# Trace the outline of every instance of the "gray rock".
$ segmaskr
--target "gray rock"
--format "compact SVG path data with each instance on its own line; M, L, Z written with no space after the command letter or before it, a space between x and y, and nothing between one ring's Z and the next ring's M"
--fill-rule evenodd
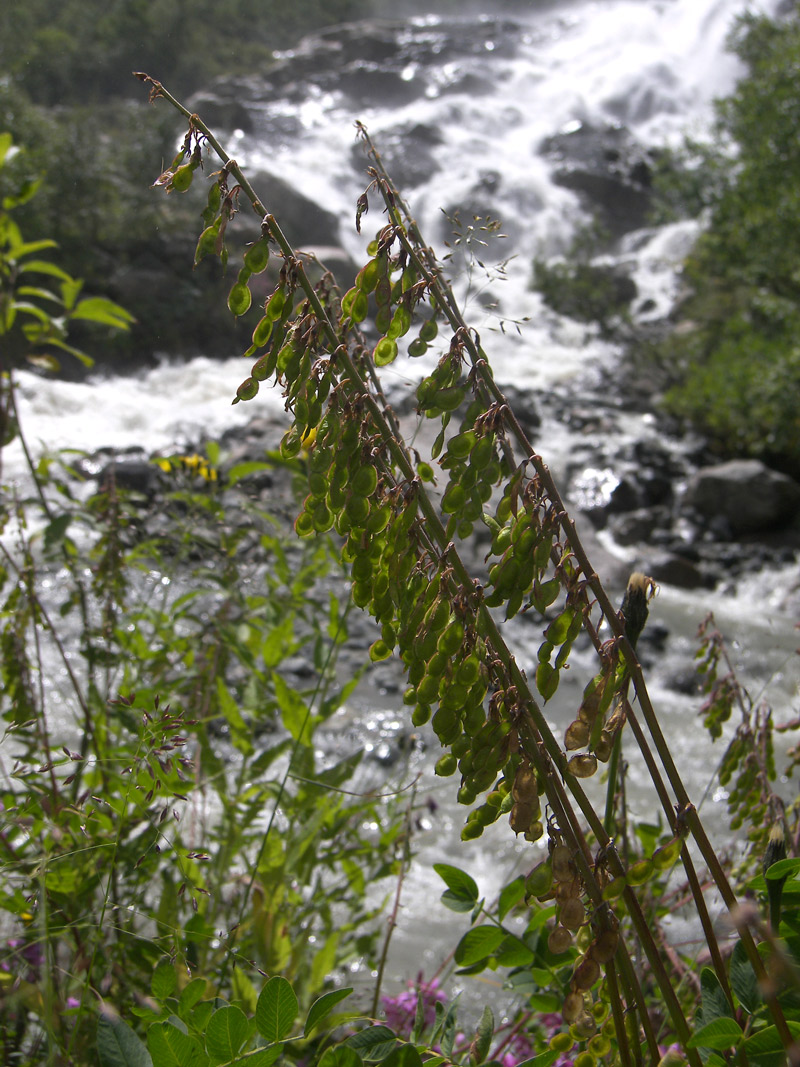
M701 469L692 476L683 495L681 503L682 510L690 509L715 530L729 529L734 537L766 530L790 521L800 510L800 485L787 475L772 470L759 461L739 459Z

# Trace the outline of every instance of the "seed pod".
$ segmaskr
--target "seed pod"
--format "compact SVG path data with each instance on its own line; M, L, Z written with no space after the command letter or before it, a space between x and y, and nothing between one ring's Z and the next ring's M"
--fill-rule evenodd
M466 823L461 832L461 841L467 841L474 840L478 838L482 835L484 826L476 820L471 821Z
M568 727L565 733L565 747L567 751L573 751L580 748L585 747L588 743L590 735L590 729L588 724L576 718Z
M194 167L190 162L179 167L174 173L168 184L167 191L173 191L184 192L188 190L192 183Z
M432 399L435 405L443 411L453 411L458 408L464 398L466 390L466 386L453 386L436 390Z
M567 993L562 1006L562 1016L565 1023L570 1024L575 1022L585 1011L584 1000L582 995L578 992L574 992Z
M593 776L597 770L597 759L594 755L588 754L579 754L570 758L567 765L567 769L577 778L587 778Z
M672 840L661 846L654 852L652 858L654 867L658 870L662 871L672 867L679 857L682 845L682 840L678 837L673 837Z
M554 884L554 896L558 905L563 905L566 901L580 896L581 888L580 880L577 876L571 879L563 881L556 881Z
M648 881L653 873L653 861L649 858L645 858L631 865L628 869L626 875L626 880L629 885L640 885Z
M383 367L393 362L397 355L398 351L397 342L387 337L383 337L377 344L373 352L373 358L374 362L377 367Z
M614 738L609 732L604 729L601 733L600 739L593 749L594 754L599 761L606 763L609 759L613 748Z
M412 320L412 316L411 312L404 304L400 304L395 309L387 334L388 339L395 340L409 331Z
M431 318L423 323L420 328L419 337L420 340L425 343L429 343L434 340L438 332L438 324L435 318Z
M619 941L619 935L616 930L606 929L600 932L589 948L588 954L600 964L605 964L611 961L616 953Z
M551 931L548 938L548 947L549 951L556 955L562 954L572 947L573 939L571 932L561 925L556 925Z
M267 238L262 238L247 249L244 255L244 263L246 268L253 274L260 274L265 270L268 264L269 256L269 244Z
M592 1037L597 1031L597 1026L595 1020L589 1013L584 1011L571 1027L572 1034L580 1040L586 1040ZM573 1067L596 1067L594 1056L590 1053L586 1052L581 1052L573 1062Z
M449 656L453 656L460 649L464 639L465 633L465 629L463 624L459 619L454 619L448 625L438 638L437 645L437 650Z
M377 472L373 466L367 464L357 469L350 480L350 487L353 492L364 497L371 496L377 486L378 477Z
M420 727L429 721L431 717L431 710L430 706L423 704L418 704L415 708L412 714L411 719L413 726Z
M578 929L583 923L585 919L585 908L579 897L573 897L564 903L559 914L559 920L562 926L569 930L574 931Z
M512 807L509 818L509 823L515 834L523 833L530 827L534 812L531 805L524 803L516 802Z
M556 881L563 882L570 882L574 880L577 875L577 870L572 860L569 848L563 844L557 844L553 850L551 856L551 862L553 870L553 875Z
M590 956L586 956L576 968L572 979L572 983L575 988L580 991L588 991L600 977L601 973L600 967L597 961Z
M611 901L620 897L623 893L627 884L625 877L621 876L615 878L606 885L602 892L602 896L605 901Z
M455 773L457 766L457 759L450 753L446 753L440 757L436 764L434 769L436 775L446 777L450 776Z
M238 281L232 288L228 297L228 305L229 309L234 316L238 317L246 313L251 306L252 296L247 285Z
M390 657L392 653L392 648L382 639L378 639L369 647L369 657L372 662L379 662Z
M467 499L467 493L464 487L456 482L452 482L448 487L441 501L441 509L446 514L451 514L461 510Z
M233 404L242 401L249 401L255 397L259 388L259 383L254 377L248 377L237 389L235 398Z
M512 787L512 795L515 801L535 805L538 801L538 791L535 770L526 762L522 762L518 767L514 776Z
M421 338L417 338L408 345L408 355L411 357L421 357L426 353L428 346Z
M544 824L540 821L532 821L529 827L526 831L524 835L526 841L533 842L540 840L544 835Z

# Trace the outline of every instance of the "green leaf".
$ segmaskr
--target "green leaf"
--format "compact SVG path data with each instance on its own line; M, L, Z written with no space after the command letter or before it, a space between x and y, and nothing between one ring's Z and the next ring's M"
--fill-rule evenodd
M508 913L523 897L525 893L525 877L521 875L505 886L504 886L499 895L498 910L498 918L501 923Z
M144 1044L127 1023L116 1015L103 1011L99 1018L97 1032L97 1048L100 1067L153 1067L152 1059Z
M55 277L62 281L72 282L73 280L70 275L61 268L54 264L47 261L39 260L29 260L18 267L19 273L28 272L32 272L39 273Z
M403 1043L395 1048L382 1062L381 1067L422 1067L422 1060L419 1052L413 1044L407 1043Z
M482 925L468 931L461 940L456 948L454 956L455 962L462 966L469 966L485 959L493 953L505 939L505 932L497 927L490 925Z
M550 1067L560 1055L560 1052L548 1050L532 1058L521 1061L516 1067Z
M317 1067L363 1067L363 1060L354 1049L347 1044L339 1044L341 1045L326 1049L319 1061Z
M91 297L80 300L71 313L70 317L110 326L122 330L128 330L131 324L135 322L135 317L119 305L110 300L100 297Z
M741 1028L735 1020L729 1017L719 1017L703 1026L696 1032L688 1043L688 1047L693 1048L703 1047L712 1049L725 1050L736 1046L743 1036Z
M273 1042L282 1040L289 1035L299 1009L298 1001L290 983L283 976L277 975L269 979L259 996L256 1011L256 1025L260 1034L268 1041Z
M323 1019L328 1016L334 1007L354 991L351 987L329 991L321 996L312 1004L307 1017L303 1032L304 1037L308 1036Z
M226 474L227 483L230 487L244 478L252 474L267 470L272 470L274 469L272 464L260 461L249 461L236 464Z
M196 1038L184 1033L169 1022L161 1022L150 1025L147 1035L147 1042L152 1061L153 1067L208 1067L208 1058Z
M351 1048L356 1050L364 1061L375 1061L385 1059L391 1052L397 1044L397 1037L388 1027L381 1025L375 1025L366 1028L347 1038L347 1043Z
M63 513L54 518L44 529L44 546L46 551L50 551L55 545L63 541L68 527L72 519L72 515L68 513Z
M479 897L477 884L467 873L454 866L442 863L433 865L433 869L444 881L448 888L441 896L442 902L451 910L459 912L471 911Z
M771 880L783 878L800 869L800 858L786 858L773 863L768 869L765 876L767 880Z
M704 967L701 973L702 1006L701 1010L703 1023L710 1022L720 1017L732 1017L732 1009L716 975L710 967Z
M733 951L730 966L730 976L731 986L734 993L743 1009L750 1014L754 1014L760 1005L761 999L758 982L743 945L742 941L737 941Z
M786 1052L776 1026L772 1025L761 1030L747 1039L743 1044L751 1067L784 1067L787 1061ZM787 1019L787 1024L795 1042L800 1036L800 1023Z
M271 676L275 687L276 696L284 725L294 740L305 746L311 745L313 721L310 710L297 691L291 688L280 675L273 671Z
M206 1048L210 1056L220 1064L234 1059L248 1038L250 1027L244 1012L238 1006L226 1005L215 1011L209 1020L206 1030Z
M470 1063L475 1067L484 1062L488 1054L494 1031L494 1015L489 1005L485 1005L472 1042L470 1046Z
M151 992L156 999L163 1000L172 995L177 987L177 977L174 963L167 957L162 957L154 970L151 980Z
M190 1011L201 999L205 991L207 984L207 980L203 978L198 977L191 980L181 992L179 1000L179 1010L181 1014Z
M508 935L498 949L495 955L498 965L506 967L517 967L530 965L534 958L534 953L520 938L513 935Z

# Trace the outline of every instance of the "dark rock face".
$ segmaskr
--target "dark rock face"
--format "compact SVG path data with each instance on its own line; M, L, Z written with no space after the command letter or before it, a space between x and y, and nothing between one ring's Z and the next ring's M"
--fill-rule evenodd
M600 129L583 125L573 131L547 138L540 150L557 164L554 177L557 183L578 193L588 208L613 240L646 225L651 203L651 158L623 126L610 126Z
M289 240L295 247L318 246L340 246L339 220L337 216L300 193L281 177L270 172L262 171L252 175L250 179L261 200L279 219L280 225ZM254 217L250 214L248 222Z
M732 537L768 530L788 522L800 513L800 485L788 476L771 470L758 460L733 460L728 462L701 469L692 476L683 495L681 506L694 512L713 530L723 534L729 530Z

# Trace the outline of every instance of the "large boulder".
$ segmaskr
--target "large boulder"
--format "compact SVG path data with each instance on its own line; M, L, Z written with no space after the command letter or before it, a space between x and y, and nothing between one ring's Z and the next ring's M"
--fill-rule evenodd
M788 476L770 469L758 460L738 459L701 469L691 477L682 498L682 510L690 509L708 524L720 530L725 523L733 536L763 532L787 523L800 513L800 485Z

